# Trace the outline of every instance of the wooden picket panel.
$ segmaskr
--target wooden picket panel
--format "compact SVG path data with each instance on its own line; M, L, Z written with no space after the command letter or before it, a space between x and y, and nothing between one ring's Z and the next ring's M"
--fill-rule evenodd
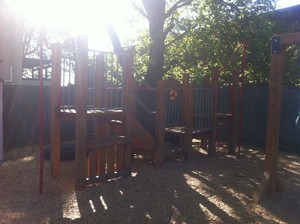
M116 148L116 171L118 172L123 170L124 168L124 146L122 145L117 145Z

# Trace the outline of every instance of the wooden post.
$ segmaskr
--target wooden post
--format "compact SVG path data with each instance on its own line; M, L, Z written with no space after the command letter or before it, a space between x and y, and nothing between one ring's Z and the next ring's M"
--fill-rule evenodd
M163 81L159 81L157 84L157 92L156 109L157 113L156 114L156 128L155 133L156 143L154 160L155 166L156 168L160 168L163 164L164 158L164 150L165 130L165 94L164 89L165 91L165 86Z
M3 80L0 80L0 162L4 160L4 150L3 145L4 147L3 140Z
M209 145L208 155L210 156L214 156L216 152L216 146L217 128L217 119L218 101L218 93L219 75L219 70L218 68L214 68L212 72L212 80L213 98L213 114L212 118L213 126L213 130L210 138Z
M95 107L98 108L104 107L104 72L105 74L104 67L104 54L102 51L96 58L96 69L95 80L96 84L95 95Z
M232 115L232 117L229 117L227 121L228 129L228 133L229 137L228 142L228 150L229 154L234 155L236 151L236 132L238 125L238 117L239 119L238 111L240 99L239 101L239 71L237 70L233 72L232 78L232 89L230 99L230 112Z
M62 92L61 83L61 73L62 53L61 44L53 44L52 49L52 78L51 85L50 120L50 135L51 157L51 174L54 178L60 176L60 146L61 118L60 114L61 104L61 90Z
M87 110L88 88L88 45L87 38L83 37L78 37L77 42L77 62L75 78L76 92L76 102L75 109L76 107L75 128L75 186L77 190L80 186L80 181L86 177L87 173L87 156L85 151L81 150L81 144L86 140L87 126Z
M192 150L193 126L193 108L192 101L193 103L192 96L193 96L192 91L191 85L189 80L190 76L187 73L183 75L183 89L184 99L183 106L184 114L183 112L184 118L184 122L185 132L184 141L187 159L191 159L192 157Z
M131 166L132 140L132 134L133 110L135 103L134 90L135 92L135 82L133 74L133 63L135 48L131 48L126 51L125 52L123 56L123 65L124 85L124 95L123 93L124 99L123 98L126 111L125 133L125 135L128 140L128 144L126 144L125 148L124 157L125 155L124 168L127 170L131 170Z
M268 112L267 126L266 149L265 163L264 178L261 182L257 191L254 196L254 202L257 203L261 200L264 195L271 196L271 197L275 195L276 191L282 191L282 186L280 180L278 176L278 152L279 148L280 126L280 115L281 109L282 89L283 75L284 59L284 55L285 49L287 45L298 44L300 43L300 32L296 33L285 34L278 36L272 38L272 49L271 70L271 74L269 82L269 89Z

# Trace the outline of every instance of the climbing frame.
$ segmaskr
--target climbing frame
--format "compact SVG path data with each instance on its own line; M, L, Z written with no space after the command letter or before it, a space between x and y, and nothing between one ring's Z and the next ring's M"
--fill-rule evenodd
M108 57L101 53L95 58L90 58L86 38L80 37L77 41L76 57L73 76L75 76L74 85L68 84L68 87L73 87L71 91L75 91L75 99L69 100L69 103L64 103L65 98L62 93L65 93L62 78L62 65L61 48L58 44L53 46L53 75L51 105L51 156L51 168L53 177L59 176L60 172L60 129L61 121L65 119L70 120L75 122L75 184L76 188L95 183L104 180L131 174L131 135L132 113L134 105L133 100L133 91L135 83L133 77L133 53L131 49L126 51L122 55L118 55L115 59L122 59L122 66L118 62L107 64L114 58ZM112 134L109 127L112 120L121 120L125 131L122 135L118 134Z

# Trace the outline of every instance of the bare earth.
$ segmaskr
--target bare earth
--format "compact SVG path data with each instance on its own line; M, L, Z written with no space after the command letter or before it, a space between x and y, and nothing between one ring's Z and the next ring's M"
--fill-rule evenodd
M238 160L234 157L227 155L225 151L220 150L215 158L210 158L195 152L195 158L190 161L183 161L175 158L169 159L161 169L156 169L147 161L136 159L133 163L133 172L132 176L104 183L75 191L73 173L74 162L62 162L62 176L58 179L52 179L49 174L50 162L45 160L44 187L43 195L38 193L39 179L39 154L37 146L8 150L5 155L5 161L0 164L0 223L81 223L186 223L190 224L195 223L300 223L300 157L293 155L280 153L279 172L284 185L284 192L276 194L275 198L263 200L259 205L253 204L252 199L262 177L264 162L263 152L251 147L243 147L242 152L242 159Z

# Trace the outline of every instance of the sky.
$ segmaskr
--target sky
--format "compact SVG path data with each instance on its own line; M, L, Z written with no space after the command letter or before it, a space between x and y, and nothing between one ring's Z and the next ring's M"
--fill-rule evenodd
M6 0L14 9L17 13L22 15L30 21L36 24L44 24L48 27L67 29L71 34L76 35L83 34L89 36L89 49L106 50L111 50L112 48L105 26L109 24L113 26L118 34L123 45L128 39L133 38L137 31L134 27L130 26L129 20L131 19L134 11L132 7L131 0L50 0ZM277 9L287 7L294 5L300 4L300 0L278 0L277 5Z
M291 6L300 4L300 0L278 0L277 4L277 8L283 8Z
M75 36L81 34L85 35L89 37L89 48L94 49L107 50L112 48L106 29L106 25L113 25L113 26L119 35L121 40L129 39L132 34L133 36L133 29L127 21L130 20L132 13L132 9L131 0L52 0L7 0L8 4L20 15L27 20L35 24L40 25L42 24L51 28L68 30L69 33Z

